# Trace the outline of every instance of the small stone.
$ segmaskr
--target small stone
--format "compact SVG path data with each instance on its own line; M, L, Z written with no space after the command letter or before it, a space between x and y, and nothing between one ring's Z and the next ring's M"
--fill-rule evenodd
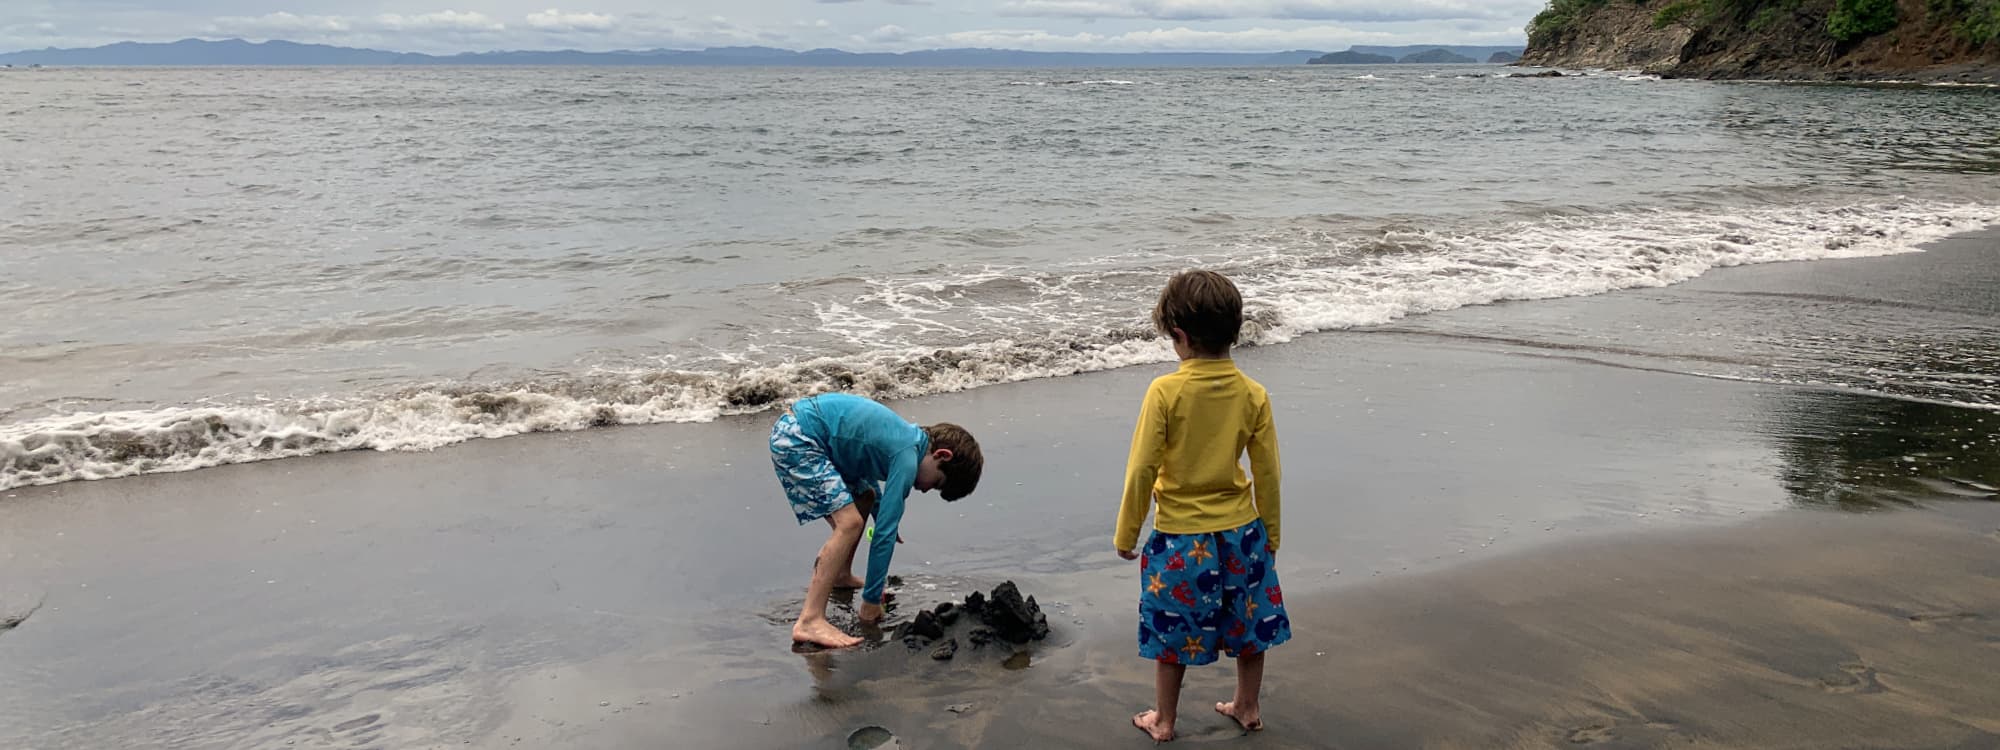
M993 630L983 627L978 627L970 631L967 635L968 642L976 649L984 646L992 642L995 638L996 634Z
M947 707L947 711L956 714L963 714L969 712L975 705L971 703L963 703L961 704L954 704Z
M917 636L931 640L935 640L943 637L943 629L934 614L928 611L920 611L909 625L908 635Z
M937 647L931 654L931 658L940 661L944 661L952 659L958 649L958 643L955 638L947 640Z
M602 707L607 707L610 705L609 701L600 701L599 706Z

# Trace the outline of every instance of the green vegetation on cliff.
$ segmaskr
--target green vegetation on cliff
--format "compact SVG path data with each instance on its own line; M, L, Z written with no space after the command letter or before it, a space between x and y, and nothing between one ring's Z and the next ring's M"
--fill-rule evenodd
M1921 18L1909 18L1896 0L1672 0L1656 6L1654 0L1550 0L1546 8L1529 23L1527 30L1531 48L1553 45L1593 14L1614 3L1627 3L1653 10L1652 21L1655 28L1683 25L1696 28L1728 24L1757 31L1774 25L1785 17L1803 14L1825 21L1813 24L1834 41L1848 43L1893 32L1907 23L1920 22L1927 28L1948 28L1966 42L1980 46L2000 43L2000 0L1925 0Z
M1931 13L1950 18L1959 18L1954 30L1962 37L1969 40L1989 42L2000 39L2000 0L1929 0L1928 8Z
M1898 25L1899 19L1895 0L1838 0L1827 21L1827 30L1832 37L1843 42L1876 35L1892 30Z
M1526 28L1530 47L1542 46L1553 41L1561 35L1567 32L1576 21L1609 0L1550 0L1548 6L1531 20Z

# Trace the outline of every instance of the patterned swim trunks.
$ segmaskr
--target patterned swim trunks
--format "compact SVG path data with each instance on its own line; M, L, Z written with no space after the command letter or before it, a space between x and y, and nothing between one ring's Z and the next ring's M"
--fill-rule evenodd
M1224 532L1193 534L1153 533L1143 549L1138 639L1141 657L1171 664L1203 665L1216 661L1220 654L1239 656L1261 653L1290 639L1291 632L1275 567L1275 555L1267 547L1267 533L1260 519Z
M823 446L803 432L795 417L788 412L775 421L770 440L773 466L789 500L793 512L801 525L825 518L854 502L854 498Z

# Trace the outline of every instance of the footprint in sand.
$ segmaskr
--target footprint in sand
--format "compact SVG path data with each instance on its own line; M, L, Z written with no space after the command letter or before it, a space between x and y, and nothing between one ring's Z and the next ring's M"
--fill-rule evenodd
M900 742L896 736L887 729L877 726L869 726L857 730L850 734L847 741L847 747L851 750L882 750L901 747Z
M1593 724L1572 730L1564 737L1569 744L1584 745L1614 742L1621 746L1636 747L1663 747L1683 745L1692 741L1688 738L1679 734L1679 726L1671 720L1652 719L1636 716L1608 716L1609 724Z
M1568 742L1575 744L1593 744L1608 741L1616 738L1609 728L1598 724L1573 730L1567 737Z
M371 726L380 720L380 714L371 714L366 715L337 724L332 727L332 731L338 733L351 732Z
M1940 623L1961 622L1982 619L1979 614L1968 612L1933 612L1913 614L1907 617L1911 627L1921 632L1934 632Z
M1840 666L1837 672L1820 680L1822 688L1832 694L1866 694L1883 692L1885 689L1879 681L1877 672L1874 668L1858 663L1848 663Z

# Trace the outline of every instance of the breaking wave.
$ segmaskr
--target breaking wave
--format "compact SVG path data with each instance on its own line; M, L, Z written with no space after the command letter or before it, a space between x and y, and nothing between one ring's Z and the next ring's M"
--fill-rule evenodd
M629 368L508 383L446 384L282 404L178 407L68 414L0 426L0 488L163 472L347 450L427 450L467 440L615 425L700 421L765 409L797 397L835 389L894 399L1171 360L1171 353L1148 328L1144 316L1163 273L1197 264L1231 273L1251 302L1245 344L1274 345L1307 333L1386 323L1402 317L1500 301L1571 297L1682 282L1722 266L1911 253L1928 241L2000 222L2000 206L1903 202L1887 204L1746 209L1731 213L1661 210L1550 217L1462 232L1398 229L1359 234L1289 228L1244 238L1194 256L1096 259L1056 270L990 269L942 280L934 276L869 280L867 293L818 306L823 330L862 352L770 362L743 361L710 369ZM1022 287L1033 289L1034 304L1021 303Z

